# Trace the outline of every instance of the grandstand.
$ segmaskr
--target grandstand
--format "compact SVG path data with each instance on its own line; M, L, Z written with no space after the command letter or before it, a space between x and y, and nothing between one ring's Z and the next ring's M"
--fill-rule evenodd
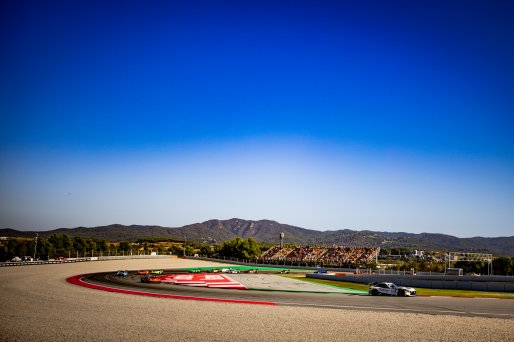
M380 251L380 247L359 247L337 246L330 247L312 246L292 246L281 247L277 245L264 252L259 258L265 261L276 261L299 262L322 262L325 264L337 265L344 264L368 264L376 259Z

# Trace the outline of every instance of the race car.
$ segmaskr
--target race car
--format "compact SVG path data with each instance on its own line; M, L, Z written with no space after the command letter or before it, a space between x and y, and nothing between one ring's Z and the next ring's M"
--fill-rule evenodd
M287 269L283 269L278 272L280 274L289 274L290 272L291 271Z
M152 274L157 275L163 274L163 270L161 269L157 269L159 270L152 270L148 273Z
M149 275L142 277L141 280L142 283L160 283L161 281L160 277L158 276Z
M119 270L118 272L117 270L116 276L124 277L128 276L128 272L124 270Z
M148 275L149 273L149 271L147 270L141 270L137 271L137 274L140 275Z
M230 269L225 269L221 271L224 273L226 273L237 274L241 272L239 270L228 268Z
M318 269L313 273L318 274L328 274L328 270L320 268Z
M398 286L393 283L387 282L378 283L374 282L375 283L371 283L368 291L369 295L376 296L382 295L395 296L416 296L416 289L409 287Z

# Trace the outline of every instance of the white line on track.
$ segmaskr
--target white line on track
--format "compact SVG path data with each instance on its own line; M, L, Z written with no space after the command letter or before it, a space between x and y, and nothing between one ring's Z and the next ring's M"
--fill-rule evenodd
M470 314L481 315L491 315L490 313L473 312L469 312ZM502 316L513 316L514 318L514 314L506 314L500 313L496 313L492 315Z
M424 310L408 309L388 307L359 306L345 305L321 304L295 303L287 302L275 302L279 305L305 306L320 307L332 308L347 309L354 309L377 310L407 312L414 312L432 314L468 314L479 315L502 316L510 316L514 317L514 314L489 313L471 312L458 311L452 310Z

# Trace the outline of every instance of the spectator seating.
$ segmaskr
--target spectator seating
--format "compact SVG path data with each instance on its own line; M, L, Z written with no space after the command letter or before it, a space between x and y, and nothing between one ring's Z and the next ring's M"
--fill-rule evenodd
M380 247L359 247L337 246L328 247L314 246L297 246L293 247L289 246L286 247L274 246L262 254L260 258L264 260L278 260L296 262L321 262L334 265L341 264L367 264L374 261L380 250Z

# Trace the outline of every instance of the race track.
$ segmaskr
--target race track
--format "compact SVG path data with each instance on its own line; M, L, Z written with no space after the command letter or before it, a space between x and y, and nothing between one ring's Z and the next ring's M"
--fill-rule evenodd
M166 269L188 267L215 266L215 264L193 260L161 259L146 260L125 260L37 266L7 267L0 269L0 341L161 341L166 340L187 341L364 341L390 340L395 341L514 341L514 319L464 316L451 314L425 314L367 308L356 310L340 309L342 299L330 300L328 305L338 305L335 309L331 307L311 307L302 302L300 306L282 305L268 306L181 300L130 295L95 290L70 284L66 279L75 275L102 272L111 272L121 269L134 270L146 268L159 268ZM387 300L398 299L404 303L416 298L379 298ZM247 293L258 298L266 293ZM439 309L446 310L449 305L441 305ZM452 311L461 311L457 306Z
M114 276L112 272L88 275L81 280L85 282L127 290L165 294L195 298L214 298L233 301L254 301L262 303L272 303L278 305L364 310L388 312L400 312L447 315L472 316L514 319L514 300L506 299L434 297L381 297L327 293L298 293L293 292L217 289L166 284L143 284L139 281L141 277L133 273L124 278ZM276 275L268 274L269 282L272 283ZM262 277L262 274L252 276Z

